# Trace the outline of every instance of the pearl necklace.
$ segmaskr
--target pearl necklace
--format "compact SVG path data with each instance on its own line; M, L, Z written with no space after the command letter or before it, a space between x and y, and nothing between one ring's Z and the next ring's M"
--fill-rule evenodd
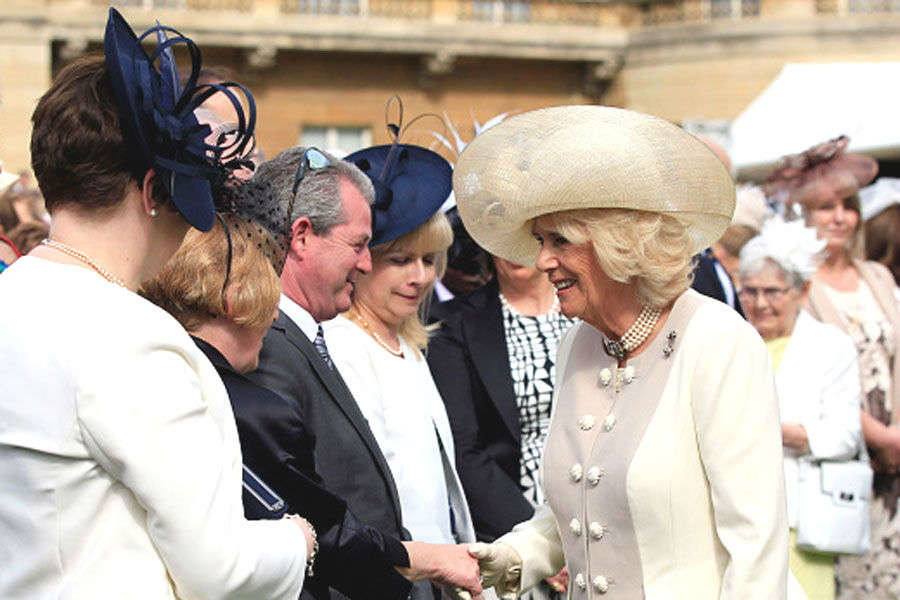
M603 340L604 348L607 353L621 361L625 359L627 355L642 344L649 336L656 324L661 313L660 309L655 308L648 306L644 306L636 320L632 325L621 337L618 341L607 339Z
M42 240L41 245L48 246L66 254L82 262L90 267L108 281L127 289L126 283L102 267L95 261L85 254L71 247L56 240L47 238Z
M359 312L354 311L353 316L362 326L375 340L380 345L391 354L401 359L404 355L401 349L396 350L386 343L380 335L370 327L369 323L365 320Z

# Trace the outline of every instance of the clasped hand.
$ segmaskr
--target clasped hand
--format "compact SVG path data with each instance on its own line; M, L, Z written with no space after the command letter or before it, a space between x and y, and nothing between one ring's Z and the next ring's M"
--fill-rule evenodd
M481 598L482 587L478 560L469 553L467 545L432 544L421 542L402 542L407 549L411 567L405 568L396 567L398 572L411 581L427 579L436 584L446 586L457 598Z
M478 560L482 586L486 588L493 587L501 600L513 600L519 596L521 568L522 561L517 552L510 546L501 542L496 542L491 544L477 543L468 546L468 553ZM454 597L458 600L470 600L471 596L464 591L457 589Z

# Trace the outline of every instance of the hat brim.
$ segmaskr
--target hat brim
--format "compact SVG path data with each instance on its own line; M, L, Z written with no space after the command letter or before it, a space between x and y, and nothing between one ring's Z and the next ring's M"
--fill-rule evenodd
M725 166L705 144L667 121L627 110L596 106L564 106L537 110L512 117L476 137L461 154L454 171L454 190L460 215L473 238L490 253L521 264L534 265L539 248L531 230L533 218L567 210L615 208L668 214L686 223L693 242L692 253L702 251L718 239L730 223L735 204L734 183Z

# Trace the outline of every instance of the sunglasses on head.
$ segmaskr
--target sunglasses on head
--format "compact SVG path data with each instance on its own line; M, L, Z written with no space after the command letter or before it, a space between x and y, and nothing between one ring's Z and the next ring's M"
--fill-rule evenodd
M304 152L299 163L293 182L291 195L292 201L296 193L298 187L308 173L311 171L323 169L333 164L328 157L315 147L309 147Z
M287 229L290 230L292 221L293 209L295 199L298 187L303 180L310 171L320 170L332 165L331 160L323 153L315 147L308 147L303 153L299 162L293 183L290 198L287 214Z

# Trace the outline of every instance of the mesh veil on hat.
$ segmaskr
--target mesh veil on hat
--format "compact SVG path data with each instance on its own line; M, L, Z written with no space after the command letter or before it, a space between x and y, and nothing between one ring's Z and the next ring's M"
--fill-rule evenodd
M576 209L617 208L667 213L689 224L695 253L705 249L718 239L730 223L735 204L735 192L732 178L720 160L705 144L668 121L627 110L597 106L561 106L532 111L509 118L476 137L459 156L454 173L454 189L461 218L474 239L491 253L521 264L534 264L539 247L532 235L529 221L544 214Z
M290 241L289 223L286 205L278 201L279 196L271 184L258 178L244 181L234 181L213 187L213 194L223 213L228 216L229 234L242 236L250 240L267 258L274 268L276 273L280 275L288 252Z

